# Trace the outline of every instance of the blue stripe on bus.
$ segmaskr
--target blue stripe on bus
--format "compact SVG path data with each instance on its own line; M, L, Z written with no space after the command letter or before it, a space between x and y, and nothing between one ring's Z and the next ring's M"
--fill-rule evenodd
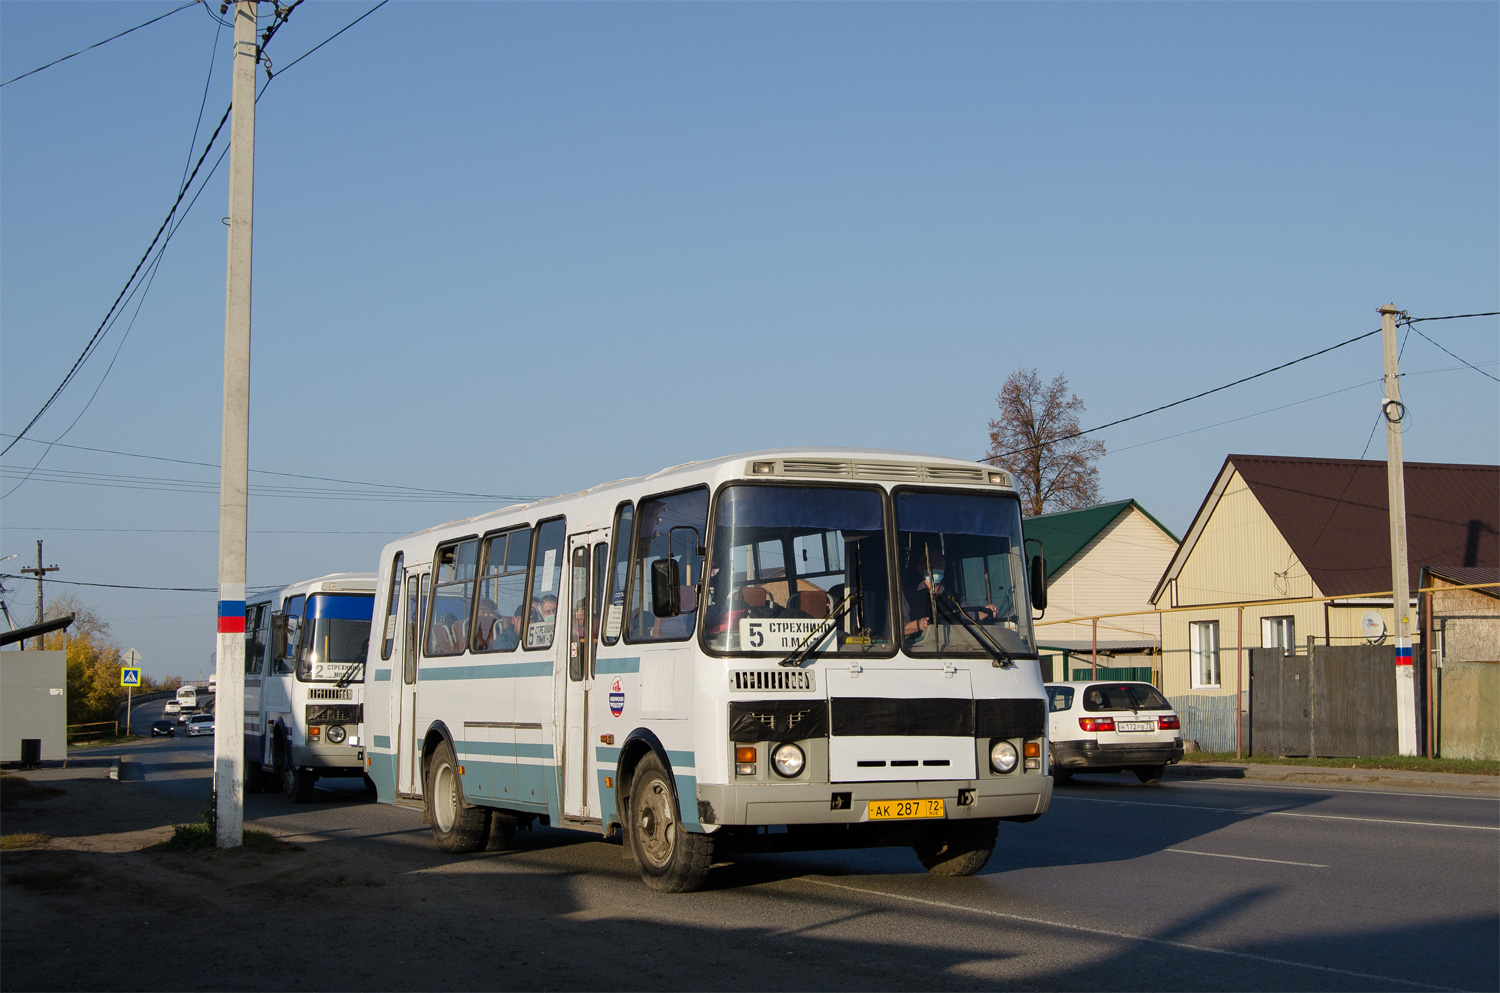
M640 669L640 657L619 657L617 658L600 658L596 660L595 671L597 675L607 675L631 673L638 673Z
M674 770L681 768L695 768L695 753L690 751L669 751L667 753L668 761ZM612 768L618 764L621 748L615 747L596 746L596 760L601 766L607 765Z
M385 802L392 802L395 798L396 776L396 756L392 753L369 753L369 773L376 786L378 798Z
M518 757L552 759L554 755L553 745L549 744L540 744L465 740L458 744L458 752L467 755L489 755L507 757Z
M451 680L545 676L551 676L553 672L553 662L549 661L490 665L452 666L424 666L420 669L419 678L425 680Z
M388 668L374 670L374 681L379 682L387 682L391 680L392 674L392 669Z
M381 735L373 735L373 747L377 748L388 749L391 747L391 740L389 736Z
M598 779L597 790L599 801L599 810L603 824L607 825L610 821L619 817L614 788L606 784L606 779L614 774L600 767L597 774Z

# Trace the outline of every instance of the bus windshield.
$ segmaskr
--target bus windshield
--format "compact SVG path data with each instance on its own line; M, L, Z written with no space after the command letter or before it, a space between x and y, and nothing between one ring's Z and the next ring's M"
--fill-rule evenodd
M892 644L887 589L887 551L880 491L873 489L736 484L722 490L716 508L705 620L705 639L710 650L787 656L796 651L852 653L890 650Z
M364 663L368 643L373 607L373 597L369 595L359 596L318 594L309 597L296 656L296 675L300 682L332 682L347 678L359 679L358 667Z
M1035 656L1029 606L1024 595L1026 584L1019 501L1010 495L900 490L895 493L898 576L903 645L909 654L976 653Z

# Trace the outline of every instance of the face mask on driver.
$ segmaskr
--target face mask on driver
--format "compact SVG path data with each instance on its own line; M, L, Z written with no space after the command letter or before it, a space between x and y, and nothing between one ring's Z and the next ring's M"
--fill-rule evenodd
M944 575L943 569L939 568L930 570L930 580L933 585L939 584L942 582Z

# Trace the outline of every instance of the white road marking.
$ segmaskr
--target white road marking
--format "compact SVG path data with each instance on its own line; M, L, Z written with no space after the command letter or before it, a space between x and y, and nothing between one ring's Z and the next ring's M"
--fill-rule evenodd
M1164 946L1178 949L1245 959L1264 963L1331 973L1354 978L1457 993L1454 988L1309 963L1170 940L1008 913L846 885L810 877L801 877L800 881L868 896L881 897L936 908L1014 921L1037 926L1055 928L1105 937Z
M1220 853L1212 853L1173 848L1168 848L1163 851L1184 854L1189 854L1240 860L1271 863L1295 866L1322 868L1330 867L1326 865L1275 859L1253 857Z
M1339 815L1318 814L1250 808L1227 808L1188 804L1176 804L1069 796L1059 796L1054 792L1053 801L1060 799L1075 802L1116 804L1228 813L1246 816L1277 816L1348 821L1363 823L1431 827L1500 832L1500 826L1472 825Z
M1409 792L1394 790L1374 790L1352 789L1336 785L1321 786L1309 785L1288 785L1207 779L1199 780L1195 778L1190 780L1173 780L1174 784L1187 784L1210 786L1226 786L1246 788L1298 790L1303 791L1348 793L1387 796L1403 796L1431 799L1479 800L1493 803L1500 800L1500 786L1495 795L1481 794L1444 794L1421 792Z

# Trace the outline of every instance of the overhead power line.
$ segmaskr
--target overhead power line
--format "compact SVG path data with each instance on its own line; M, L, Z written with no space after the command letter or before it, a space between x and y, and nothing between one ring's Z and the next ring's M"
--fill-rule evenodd
M218 587L189 588L181 587L168 587L122 584L96 583L47 579L48 584L57 584L89 587L133 590L204 593L218 593ZM255 587L248 591L252 593L283 588L285 584ZM0 579L20 579L23 577L13 574L0 574Z
M1400 322L1406 325L1427 341L1448 355L1469 368L1499 383L1499 378L1464 359L1411 325L1420 321L1457 319L1472 317L1500 316L1500 312L1479 314L1453 315L1446 317L1422 318L1408 318Z
M991 462L1076 438L1148 416L1213 394L1256 379L1330 352L1353 343L1381 333L1379 328L1328 347L1231 382L1170 403L1100 425L1046 441L1038 445L1033 445L986 457L980 461Z
M411 494L426 497L438 497L454 499L480 499L519 502L531 502L545 497L538 495L516 495L444 490L332 477L326 477L269 470L250 469L252 473L321 482L327 482ZM55 442L45 442L33 441L32 443L89 452L215 469L221 468L218 463L172 458ZM1 432L0 437L10 437Z
M189 2L136 26L120 32L110 37L36 68L0 83L1 87L42 71L46 69L145 27L204 1L202 0L189 0Z
M163 232L171 223L176 212L224 125L229 119L233 107L228 107L212 135L192 173L182 185L177 196L157 232L108 312L75 363L49 398L26 425L0 453L4 455L33 427L77 374L82 365L96 348L111 321L112 316L131 287L160 239ZM281 25L285 23L290 14L303 0L295 0L289 7L277 9L277 18L263 35L257 56L264 57L265 49ZM290 68L348 30L390 1L381 0L381 2L290 63L286 68ZM222 153L204 181L205 187L208 180L216 171L223 158ZM271 81L270 71L268 67L268 80L256 97L257 102ZM182 223L180 218L177 225L168 236L168 241ZM197 199L197 194L184 212L183 217ZM176 9L185 9L190 3ZM199 188L200 195L203 187Z

